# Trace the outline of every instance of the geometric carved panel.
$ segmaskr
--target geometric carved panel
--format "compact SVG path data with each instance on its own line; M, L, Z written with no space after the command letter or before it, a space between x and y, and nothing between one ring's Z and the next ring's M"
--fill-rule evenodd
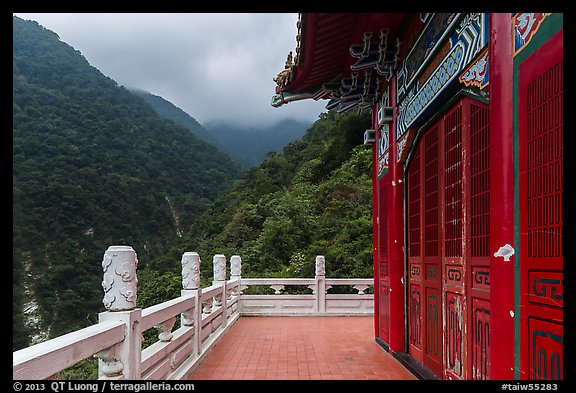
M548 321L530 317L529 322L529 362L530 378L536 380L552 380L563 379L562 371L563 367L562 361L563 357L563 328L562 324L554 323Z
M409 326L409 336L410 344L414 345L416 348L421 349L421 345L422 341L421 332L422 331L421 326L421 290L419 285L412 284L410 287L410 301L409 305L410 309L409 314L410 321Z
M477 380L483 380L490 379L490 361L491 357L490 336L490 301L473 298L472 321L472 379Z
M564 292L563 285L563 273L556 271L542 271L530 270L528 279L529 289L529 302L555 307L563 308L563 296Z
M472 288L477 289L490 290L490 267L472 267Z
M459 265L445 265L445 280L446 284L451 285L457 285L461 286L464 282L463 271L463 267Z
M421 272L420 263L411 263L410 266L410 278L421 278Z
M462 378L463 366L462 353L463 355L463 344L462 340L463 328L463 315L465 312L463 302L463 296L449 292L445 293L446 299L446 340L445 344L446 356L446 371L451 373L460 378Z

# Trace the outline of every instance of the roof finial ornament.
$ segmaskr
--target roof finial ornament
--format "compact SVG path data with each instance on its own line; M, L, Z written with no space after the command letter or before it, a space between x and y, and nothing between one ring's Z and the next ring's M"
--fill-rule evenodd
M291 50L287 56L287 59L285 63L285 69L279 73L276 77L273 78L273 81L277 83L278 86L284 86L288 80L289 77L294 66L293 59L292 51Z
M290 51L287 57L287 59L285 63L285 69L287 69L293 66L293 56L292 51Z

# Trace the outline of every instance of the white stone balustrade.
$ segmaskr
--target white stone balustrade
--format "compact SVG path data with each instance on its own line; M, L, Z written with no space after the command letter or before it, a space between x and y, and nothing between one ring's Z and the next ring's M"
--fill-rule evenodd
M373 286L373 279L368 278L342 279L327 279L320 275L313 278L242 278L241 283L243 287L258 286L265 286L273 288L284 287L284 292L280 294L276 293L272 295L250 295L244 294L240 295L241 315L260 316L296 316L300 315L345 316L361 315L368 316L373 315L374 301L374 295L365 293L366 288ZM350 294L333 294L327 293L328 289L338 287L354 287L359 292ZM312 294L290 294L286 287L304 287L312 290Z
M13 380L46 379L90 356L99 358L99 379L185 379L225 332L242 315L373 315L373 295L364 293L373 283L373 279L331 279L325 277L325 261L323 256L316 257L316 278L256 278L246 279L241 277L241 258L236 255L230 258L230 280L226 280L226 257L220 253L213 258L213 285L200 289L200 256L192 251L182 254L182 291L179 297L144 309L136 308L137 290L136 270L138 261L135 251L130 246L111 246L105 252L102 263L105 312L99 313L99 323L13 353ZM254 285L264 285L274 289L275 295L242 295L242 289ZM158 341L142 350L142 332L152 328L159 329ZM329 294L327 289L338 286L348 286L356 289L358 294ZM313 294L290 294L286 287L299 286L312 288ZM181 318L180 326L174 331L174 325L178 314Z

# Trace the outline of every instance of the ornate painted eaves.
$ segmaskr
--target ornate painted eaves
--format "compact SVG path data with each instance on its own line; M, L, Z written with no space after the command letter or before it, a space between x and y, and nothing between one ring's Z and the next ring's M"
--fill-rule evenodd
M459 78L459 82L467 86L475 86L484 89L489 83L489 52L487 46L480 54L475 61L472 62L462 73Z

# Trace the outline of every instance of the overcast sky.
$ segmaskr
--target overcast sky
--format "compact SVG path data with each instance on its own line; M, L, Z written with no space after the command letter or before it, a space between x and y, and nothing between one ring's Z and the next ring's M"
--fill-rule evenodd
M272 124L286 118L314 122L325 109L326 101L305 100L274 108L270 104L276 86L272 78L283 69L288 51L295 51L297 14L265 13L246 14L169 13L110 14L92 13L43 13L39 14L15 13L21 18L35 21L58 34L60 39L81 52L88 62L120 85L142 89L163 97L185 111L201 123L220 120L245 126L255 127Z

